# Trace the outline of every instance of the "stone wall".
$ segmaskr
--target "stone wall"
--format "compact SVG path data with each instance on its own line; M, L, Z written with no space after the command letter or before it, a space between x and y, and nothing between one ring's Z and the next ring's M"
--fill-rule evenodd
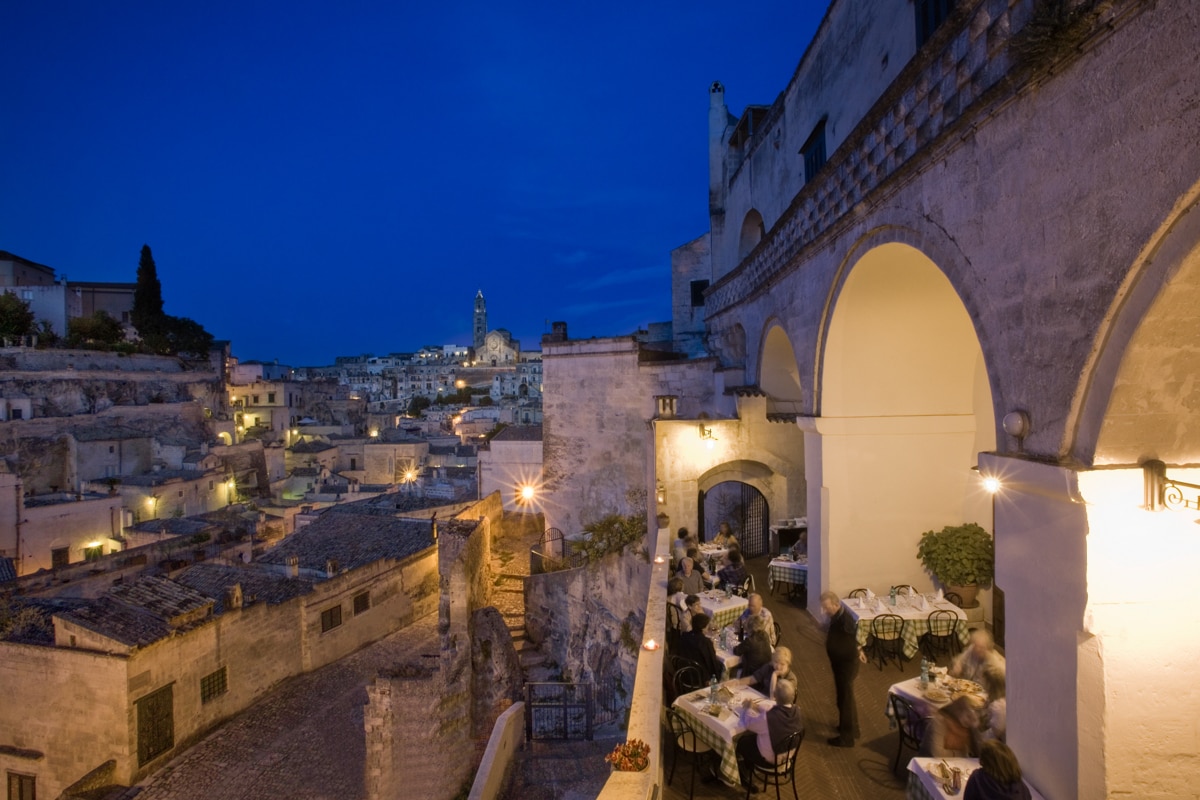
M631 694L646 611L645 600L651 573L647 558L629 548L625 554L610 554L584 567L531 576L526 582L526 634L551 661L561 668L564 681L594 681L600 687L613 687L619 682L625 697Z
M512 640L512 635L499 611L495 607L488 606L476 610L472 615L471 626L472 720L472 734L476 739L488 736L498 716L514 702L523 683L523 675L519 659Z

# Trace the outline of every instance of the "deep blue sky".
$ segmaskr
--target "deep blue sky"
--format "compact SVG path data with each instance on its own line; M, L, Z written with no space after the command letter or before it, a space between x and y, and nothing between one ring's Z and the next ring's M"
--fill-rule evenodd
M425 344L469 343L474 292L484 290L491 328L504 327L534 347L548 320L566 320L572 337L623 335L651 321L669 320L669 251L707 230L707 112L709 82L721 79L735 115L748 103L769 104L788 82L828 3L822 2L687 2L573 3L211 2L207 3L11 0L0 5L5 61L0 80L0 248L47 265L75 280L133 281L142 243L153 248L168 313L195 318L243 358L277 359L295 365L330 363L335 355L410 350Z

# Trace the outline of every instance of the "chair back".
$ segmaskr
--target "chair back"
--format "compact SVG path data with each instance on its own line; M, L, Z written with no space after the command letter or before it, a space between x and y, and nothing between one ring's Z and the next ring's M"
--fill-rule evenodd
M891 694L889 696L895 721L898 727L902 743L915 748L919 748L924 735L927 720L918 714L912 703L899 695Z
M674 655L668 655L667 662L672 676L681 669L685 667L691 666L699 669L699 664L693 660L681 655L676 654Z
M666 711L672 739L679 745L687 750L695 750L695 733L680 710L674 707L669 707Z
M789 778L794 772L799 751L804 737L804 731L800 730L788 736L783 743L783 758L782 762L777 756L776 765L776 773Z
M691 664L682 668L675 672L673 683L676 691L678 695L684 694L704 688L705 684L700 668L696 664Z
M782 629L780 623L773 621L773 630L774 638L772 642L773 646L778 646L780 642L782 634Z
M930 634L939 637L944 637L953 635L958 623L958 617L952 612L944 609L931 612L928 617L928 626Z
M943 596L946 601L951 603L956 606L962 608L963 602L961 596L954 592L945 592Z
M667 632L673 631L677 633L681 631L681 609L673 602L667 600Z
M917 593L914 587L908 584L902 584L891 587L898 594L907 594L908 592Z
M867 589L863 588L856 588L850 592L846 597L851 598L865 599L867 596Z
M895 614L881 614L872 620L871 630L872 634L876 639L883 640L895 640L901 637L904 622L903 618Z

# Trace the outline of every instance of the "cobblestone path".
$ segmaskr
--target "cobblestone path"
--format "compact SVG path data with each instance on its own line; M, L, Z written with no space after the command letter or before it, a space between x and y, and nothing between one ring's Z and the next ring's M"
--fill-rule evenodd
M411 626L330 665L282 683L249 709L230 720L123 796L146 800L352 800L364 797L364 758L363 707L366 701L366 688L378 672L429 654L437 655L436 614L431 614Z

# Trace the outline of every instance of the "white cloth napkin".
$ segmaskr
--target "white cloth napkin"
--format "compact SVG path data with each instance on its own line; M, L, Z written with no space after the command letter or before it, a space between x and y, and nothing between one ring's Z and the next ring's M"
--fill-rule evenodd
M874 592L868 588L866 591L868 601L876 600Z
M942 602L944 599L943 590L939 586L936 596L936 602Z
M877 613L882 613L885 609L884 605L881 598L875 598L875 609Z
M919 609L923 611L927 610L927 604L925 599L923 595L919 596L917 601Z
M908 586L906 589L906 593L907 595L910 599L914 597L914 591L912 587Z

